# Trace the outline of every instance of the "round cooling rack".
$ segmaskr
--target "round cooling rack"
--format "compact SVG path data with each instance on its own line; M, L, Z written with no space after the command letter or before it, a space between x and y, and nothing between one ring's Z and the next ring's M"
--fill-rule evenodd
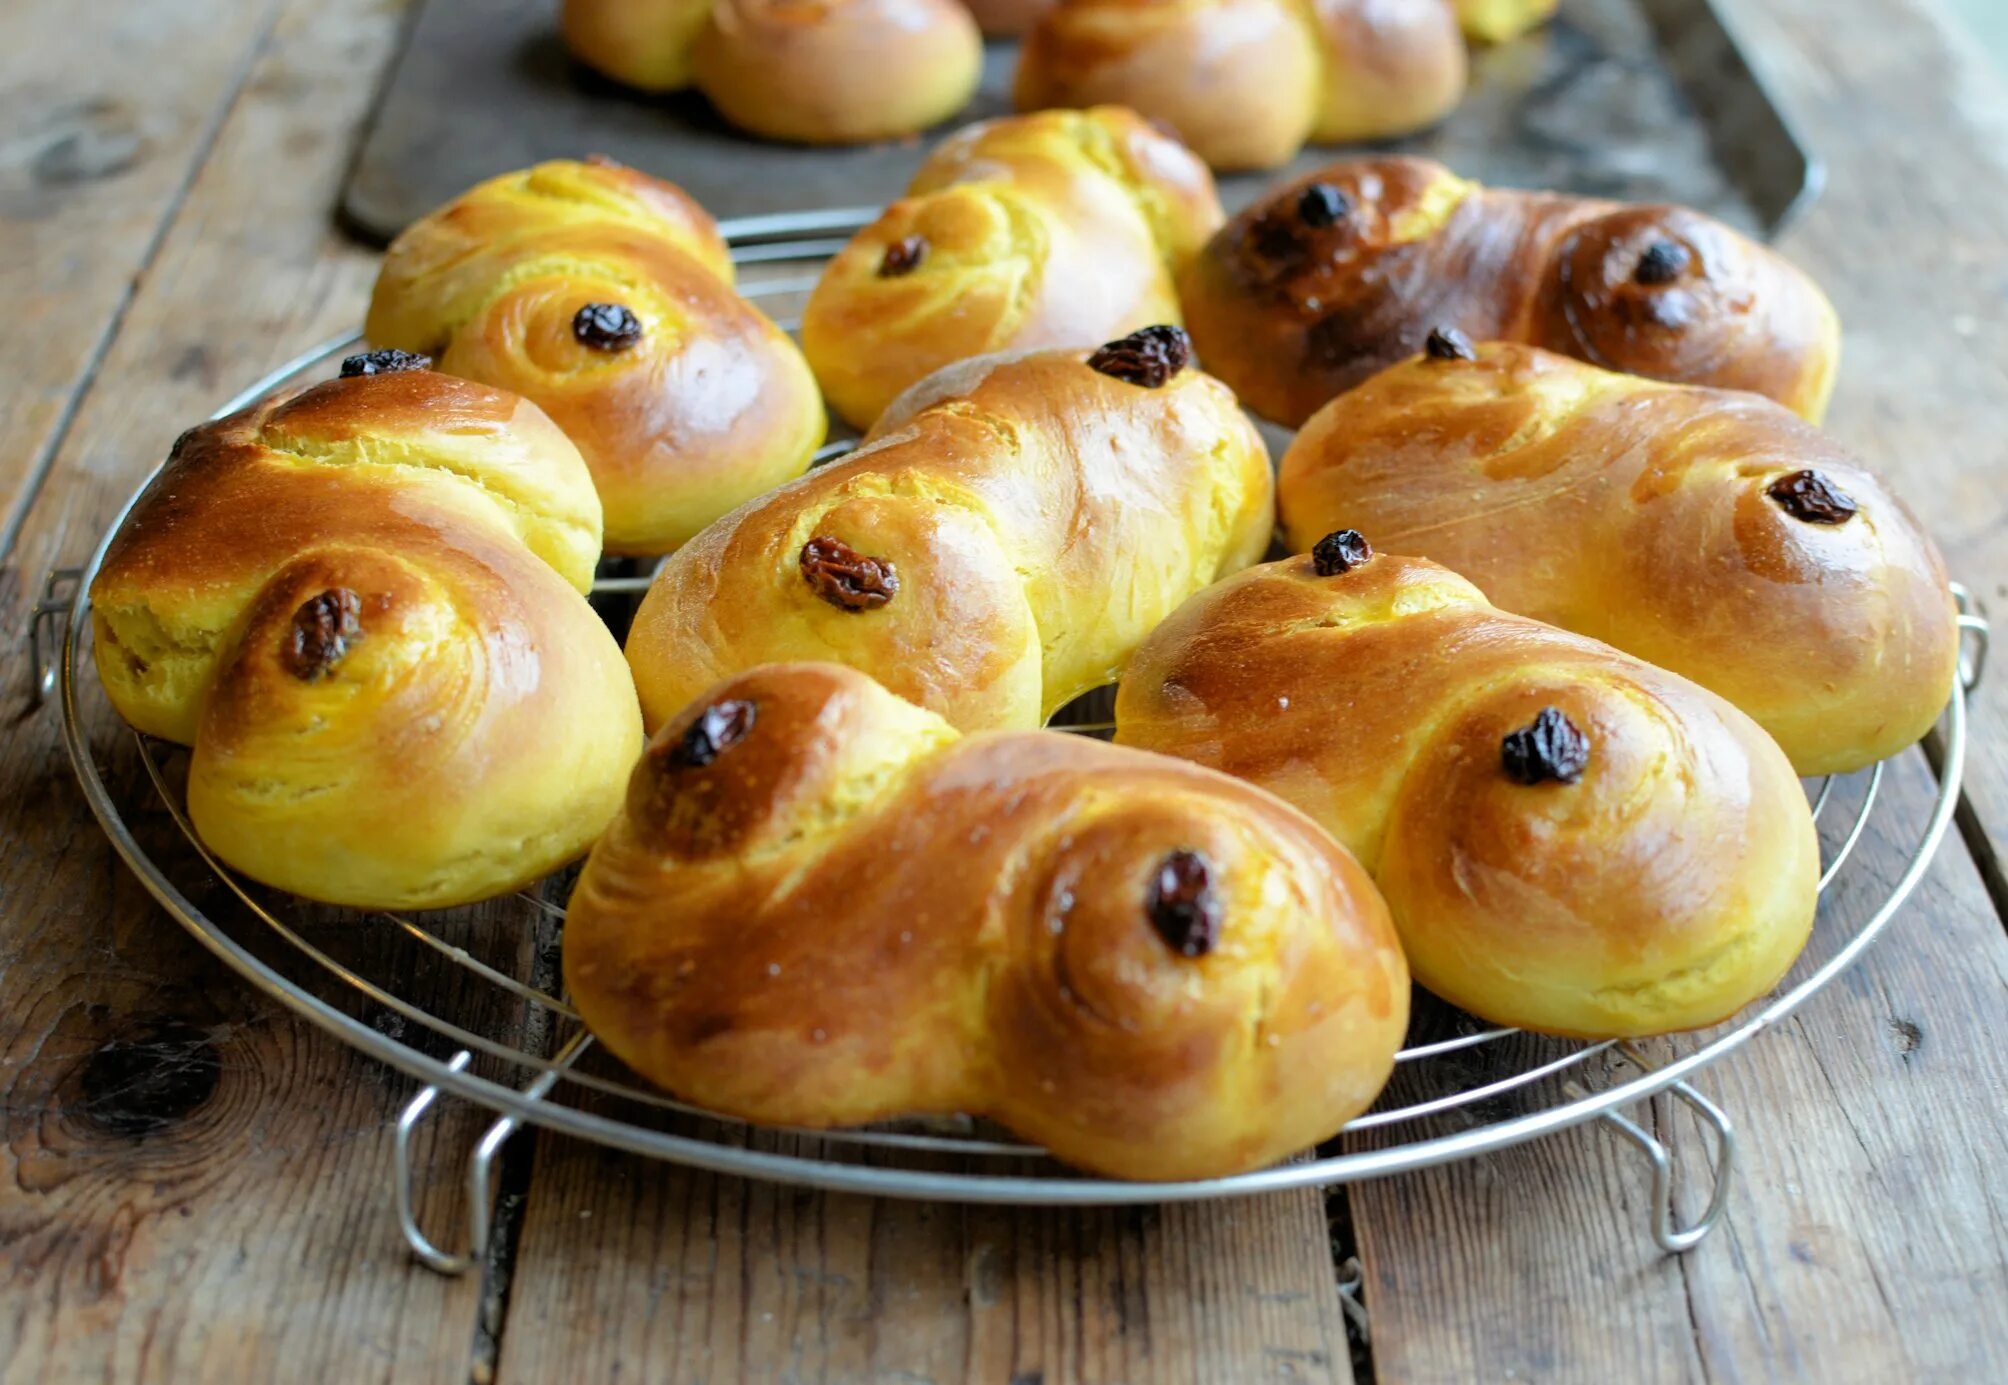
M1653 1043L1653 1058L1632 1043L1563 1041L1483 1025L1419 994L1408 1042L1380 1102L1324 1147L1265 1170L1212 1180L1159 1184L1087 1178L984 1124L964 1120L900 1122L853 1131L774 1130L711 1115L648 1088L601 1052L558 991L558 942L569 871L499 902L404 917L324 908L263 889L223 867L196 838L183 807L180 748L118 729L87 661L89 587L131 500L83 566L51 572L30 633L42 692L59 696L66 745L85 796L112 844L154 897L188 932L253 986L338 1038L424 1083L397 1124L396 1201L405 1236L424 1263L451 1274L480 1263L488 1239L494 1157L524 1123L703 1170L873 1196L1019 1205L1107 1205L1215 1199L1367 1179L1470 1158L1598 1119L1639 1148L1652 1163L1654 1240L1670 1253L1696 1245L1722 1214L1735 1143L1730 1117L1686 1080L1785 1018L1854 963L1912 895L1945 836L1957 805L1966 748L1966 698L1982 675L1988 628L1963 588L1956 591L1963 642L1960 679L1936 731L1936 797L1883 793L1886 765L1809 785L1824 852L1820 907L1811 944L1780 990L1724 1026ZM822 262L875 212L850 210L726 222L745 291L789 331ZM442 1093L475 1103L498 1115L469 1158L470 1253L441 1251L414 1220L413 1131ZM1704 1211L1683 1225L1673 1209L1670 1148L1621 1110L1668 1091L1713 1132L1713 1187ZM354 335L305 353L219 408L218 417L320 374L359 342ZM595 603L607 612L647 585L646 573L613 573L596 584ZM1899 854L1900 866L1844 870L1869 831ZM849 450L842 440L824 448L821 461ZM1105 724L1057 728L1095 735Z

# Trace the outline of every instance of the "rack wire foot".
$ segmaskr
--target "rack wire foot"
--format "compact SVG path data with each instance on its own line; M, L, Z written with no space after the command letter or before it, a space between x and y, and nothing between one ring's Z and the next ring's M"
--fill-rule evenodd
M78 567L55 567L46 573L41 595L33 610L30 627L31 665L35 673L34 698L38 704L51 696L57 688L59 676L56 651L61 648L60 632L74 602L78 585L83 579L83 569Z
M418 1226L411 1137L423 1118L440 1097L442 1088L428 1084L413 1097L399 1117L395 1135L395 1197L400 1227L410 1250L421 1263L439 1274L457 1278L485 1261L493 1229L493 1167L497 1154L523 1123L515 1116L500 1117L488 1128L469 1157L466 1179L469 1227L469 1250L463 1255L443 1250ZM593 1040L581 1030L560 1049L550 1067L520 1091L529 1100L544 1098ZM472 1059L472 1052L462 1049L445 1065L454 1074L464 1071Z
M1662 1141L1625 1116L1611 1109L1601 1113L1598 1121L1642 1151L1651 1165L1653 1210L1650 1230L1655 1243L1668 1254L1682 1254L1699 1245L1722 1219L1733 1182L1736 1141L1734 1126L1726 1112L1686 1081L1677 1081L1665 1089L1694 1112L1702 1124L1714 1132L1716 1151L1713 1162L1712 1189L1706 1208L1691 1225L1680 1227L1674 1203L1674 1156ZM1651 1072L1656 1067L1631 1043L1622 1043L1617 1050L1642 1071ZM1584 1094L1575 1083L1564 1084L1572 1096Z
M1989 623L1976 598L1965 585L1955 582L1948 585L1954 598L1961 641L1959 675L1962 685L1969 694L1976 690L1984 674L1990 639Z

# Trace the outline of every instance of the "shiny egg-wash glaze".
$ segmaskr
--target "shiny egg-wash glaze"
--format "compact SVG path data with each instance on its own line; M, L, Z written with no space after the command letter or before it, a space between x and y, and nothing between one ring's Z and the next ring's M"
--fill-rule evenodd
M1839 352L1839 322L1819 287L1787 261L1709 217L1675 206L1630 205L1561 195L1483 188L1426 159L1391 157L1337 164L1281 187L1229 221L1181 276L1180 289L1188 325L1204 361L1261 415L1294 428L1340 391L1421 350L1433 329L1457 329L1473 341L1506 340L1537 345L1625 373L1757 392L1817 421L1831 393Z
M1417 982L1491 1022L1575 1037L1643 1036L1706 1026L1726 1018L1776 985L1806 943L1815 910L1820 857L1813 822L1799 782L1777 746L1747 717L1709 691L1592 641L1492 608L1465 579L1426 561L1377 554L1349 533L1350 544L1252 569L1201 592L1155 631L1134 656L1117 695L1117 742L1189 758L1267 788L1331 831L1373 875L1389 905Z
M1918 740L1941 715L1956 673L1958 631L1944 565L1930 538L1881 480L1788 410L1750 394L1645 382L1524 346L1484 345L1467 358L1425 356L1390 369L1334 400L1300 432L1281 465L1279 507L1290 546L1302 552L1340 524L1370 532L1385 547L1433 559L1469 578L1501 607L1591 636L1701 683L1736 704L1778 740L1801 775L1849 772L1889 756Z
M980 79L982 45L975 21L957 0L563 0L560 25L568 47L579 60L621 83L655 93L697 86L727 121L763 138L820 144L852 143L910 135L952 117L970 102Z
M833 408L856 426L867 429L901 390L955 361L992 352L1090 344L1148 325L1180 321L1174 276L1219 225L1223 216L1210 173L1192 153L1124 109L1100 108L1088 112L1054 111L975 124L949 138L922 164L907 192L833 258L812 293L802 321L804 349Z
M670 551L731 507L806 471L827 422L812 374L793 342L733 288L730 254L710 217L677 187L605 160L552 162L486 181L413 225L392 242L373 293L365 334L377 345L435 354L440 370L518 392L543 407L583 452L604 504L607 550L618 554Z
M1258 559L1272 536L1272 475L1261 441L1225 386L1190 367L1123 379L1123 342L1093 354L1112 374L1088 364L1080 350L975 359L937 374L896 402L858 452L744 507L709 529L662 568L637 614L627 649L650 728L658 726L711 683L763 662L816 658L848 663L965 730L1035 727L1072 697L1115 680L1134 645L1193 591ZM1145 358L1158 342L1183 348L1177 329L1151 329L1136 350Z
M947 724L839 665L760 667L714 688L662 730L634 776L625 811L595 849L569 905L564 952L566 987L595 1035L641 1074L701 1106L764 1123L822 1127L907 1114L965 1112L993 1117L1072 1164L1123 1178L1203 1178L1264 1166L1328 1137L1372 1101L1389 1074L1408 1018L1408 976L1384 906L1363 871L1312 822L1259 790L1182 762L1045 731L960 738Z
M1347 142L1411 133L1443 118L1464 95L1467 73L1466 48L1447 0L1194 0L1140 5L1133 0L1059 0L1028 32L1015 78L1015 102L1021 110L1120 104L1171 128L1215 170L1270 168L1289 160L1306 141Z
M258 880L309 898L362 907L435 907L467 902L521 887L583 853L615 811L642 734L636 701L611 634L583 599L598 557L599 507L579 453L534 405L490 387L418 370L325 382L284 403L269 402L187 434L113 540L91 592L98 670L115 708L140 731L192 746L187 795L194 827L222 860Z

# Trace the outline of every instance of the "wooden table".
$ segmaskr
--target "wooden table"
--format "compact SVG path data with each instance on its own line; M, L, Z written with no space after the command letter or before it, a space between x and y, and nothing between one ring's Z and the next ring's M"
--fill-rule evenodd
M68 776L54 710L36 708L18 656L0 691L0 1379L451 1381L1315 1381L2008 1380L2008 890L1996 844L2008 836L2008 668L1978 699L1967 811L1915 904L1856 972L1701 1081L1743 1117L1743 1163L1725 1225L1691 1257L1661 1258L1645 1235L1646 1176L1629 1152L1591 1127L1478 1162L1334 1193L1138 1212L1025 1213L877 1203L682 1173L551 1137L525 1140L504 1187L502 1239L485 1278L440 1279L408 1261L386 1208L393 1118L410 1087L256 996L166 921L112 856ZM180 429L257 372L359 320L374 260L335 231L328 213L401 26L398 4L270 0L9 0L0 24L0 628L23 633L45 569L84 556L116 505ZM1828 194L1786 247L1831 288L1850 333L1834 431L1883 467L1934 528L1957 575L2008 610L2008 97L1927 0L1736 0L1734 14L1832 171ZM1348 1350L1334 1258L1358 1255L1372 1345ZM1913 810L1932 793L1931 768L1913 752L1887 788ZM461 1213L444 1157L422 1211L436 1225ZM455 1111L427 1139L460 1150L476 1117ZM1866 868L1890 874L1899 848L1871 837Z

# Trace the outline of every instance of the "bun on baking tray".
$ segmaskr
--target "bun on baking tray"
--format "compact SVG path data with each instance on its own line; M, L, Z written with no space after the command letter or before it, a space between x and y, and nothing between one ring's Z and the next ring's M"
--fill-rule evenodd
M1388 156L1341 163L1282 185L1231 219L1187 267L1179 283L1188 325L1205 363L1265 418L1295 428L1332 396L1423 348L1432 329L1453 327L1473 340L1510 340L1540 346L1630 374L1758 392L1817 422L1831 391L1840 351L1838 320L1819 287L1787 261L1709 217L1679 207L1632 205L1554 194L1483 188L1426 159Z
M115 708L140 731L192 747L186 798L195 830L221 860L261 882L323 902L379 909L459 904L519 888L583 854L613 814L642 738L636 698L611 634L583 598L599 554L600 507L579 452L535 405L494 388L430 372L391 353L353 358L345 376L187 432L113 540L91 589L97 670Z
M1292 158L1305 143L1360 141L1410 133L1441 120L1463 97L1467 74L1466 50L1447 0L1060 0L1039 17L1025 39L1015 79L1015 102L1021 110L1117 103L1169 127L1212 167L1223 171L1274 167Z
M1804 775L1850 772L1919 740L1945 708L1957 672L1958 620L1941 559L1929 536L1879 479L1789 410L1752 394L1639 380L1522 345L1443 349L1390 368L1330 402L1299 433L1280 467L1279 506L1290 547L1303 552L1342 524L1373 534L1384 546L1437 560L1471 580L1501 607L1598 638L1713 689L1763 725Z
M964 730L1035 727L1073 697L1115 680L1134 645L1195 590L1259 558L1273 532L1272 473L1261 440L1225 386L1187 365L1183 333L1160 325L1092 351L1056 350L972 359L928 379L895 402L857 452L745 506L712 526L663 565L636 615L626 649L650 728L659 727L712 683L763 663L819 658L849 664Z
M1701 1027L1725 1019L1776 985L1806 943L1817 903L1818 843L1804 792L1783 754L1754 722L1705 689L1590 640L1491 607L1472 584L1429 561L1375 553L1357 531L1330 534L1312 554L1256 567L1202 591L1153 632L1132 658L1116 697L1117 743L1184 757L1265 787L1324 826L1371 872L1387 900L1417 982L1490 1022L1578 1037L1642 1036Z
M731 507L805 471L826 432L826 414L808 366L791 340L734 289L730 254L712 219L678 187L598 158L549 162L486 181L406 229L390 246L373 292L365 333L376 345L435 355L440 370L516 392L540 405L581 449L603 501L608 552L644 555L672 550Z
M1354 860L1302 815L1259 790L1187 763L1047 731L967 736L841 665L756 667L710 689L663 726L634 775L624 811L594 850L570 902L562 953L567 990L598 1039L643 1076L706 1108L766 1123L826 1127L929 1112L988 1115L1081 1168L1138 1180L1204 1178L1267 1165L1330 1136L1376 1097L1407 1025L1408 975L1383 903Z
M1126 110L1105 107L1089 111L1054 111L977 123L949 138L927 158L902 197L833 258L813 291L802 322L803 347L834 410L860 428L867 428L900 391L942 367L968 357L1005 350L1091 345L1152 324L1180 321L1173 275L1219 225L1222 215L1210 174L1191 153Z
M610 78L645 91L666 92L696 85L730 124L767 139L819 144L857 143L914 134L953 116L969 103L981 78L982 38L968 9L954 0L563 0L560 28L573 55Z

